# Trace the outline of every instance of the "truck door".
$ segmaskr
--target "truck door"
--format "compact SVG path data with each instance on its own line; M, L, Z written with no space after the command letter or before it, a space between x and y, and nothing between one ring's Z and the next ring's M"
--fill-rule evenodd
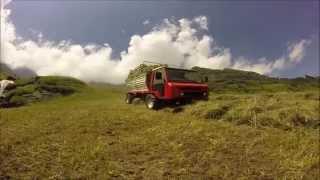
M153 87L154 90L159 93L159 96L163 96L164 94L164 73L163 69L158 69L160 70L157 70L154 72Z

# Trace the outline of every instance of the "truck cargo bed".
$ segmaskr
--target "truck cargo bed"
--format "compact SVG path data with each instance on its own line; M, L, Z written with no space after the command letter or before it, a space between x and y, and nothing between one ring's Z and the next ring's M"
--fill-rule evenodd
M130 91L131 90L144 90L148 89L146 82L147 73L146 75L146 73L142 73L142 74L134 78L133 78L126 83L128 84L126 84Z

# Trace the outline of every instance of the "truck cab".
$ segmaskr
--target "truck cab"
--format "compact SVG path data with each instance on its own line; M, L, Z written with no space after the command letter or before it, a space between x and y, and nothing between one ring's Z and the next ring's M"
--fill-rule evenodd
M163 67L159 67L161 68L154 69L151 74L149 86L150 89L153 93L158 99L168 100L177 99L204 99L208 98L208 85L204 83L206 78L202 79L201 78L197 71L191 70L173 68Z
M166 67L168 66L161 66L151 70L147 72L144 80L146 86L142 89L134 89L128 92L126 100L129 104L134 97L140 97L145 99L146 104L147 108L152 109L158 109L160 102L167 102L184 103L193 99L198 99L207 100L209 95L208 90L208 85L205 83L209 80L205 77L201 77L197 71L185 69ZM139 80L136 81L139 82Z

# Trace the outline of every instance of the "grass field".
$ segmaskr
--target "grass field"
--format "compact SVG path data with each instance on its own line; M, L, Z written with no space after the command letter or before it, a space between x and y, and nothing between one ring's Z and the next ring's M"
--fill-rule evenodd
M182 107L171 108L167 107L157 111L147 110L144 104L138 102L133 105L124 104L124 90L120 87L95 86L67 97L62 97L17 108L5 109L0 109L0 179L158 179L317 179L319 175L319 95L317 91L281 93L233 94L211 94L209 102L198 102Z

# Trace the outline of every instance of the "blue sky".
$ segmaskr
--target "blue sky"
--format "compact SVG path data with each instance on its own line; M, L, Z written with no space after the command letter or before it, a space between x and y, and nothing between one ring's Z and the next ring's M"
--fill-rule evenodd
M25 39L37 40L37 34L41 32L46 40L55 41L70 40L74 43L84 45L89 43L102 44L107 43L113 48L112 57L119 58L121 51L126 51L132 36L136 34L142 36L151 31L153 27L162 23L163 19L170 18L178 20L182 18L191 19L198 16L206 16L208 24L208 29L205 33L213 38L213 41L221 47L230 49L232 57L243 57L254 62L263 57L267 59L276 59L285 54L290 43L298 42L303 39L311 40L306 48L304 56L300 63L272 74L276 75L290 77L308 74L318 74L319 68L319 1L313 1L239 1L186 1L166 1L162 2L150 1L36 1L15 0L7 6L11 11L10 18L15 27L16 33ZM142 24L147 20L148 24Z

